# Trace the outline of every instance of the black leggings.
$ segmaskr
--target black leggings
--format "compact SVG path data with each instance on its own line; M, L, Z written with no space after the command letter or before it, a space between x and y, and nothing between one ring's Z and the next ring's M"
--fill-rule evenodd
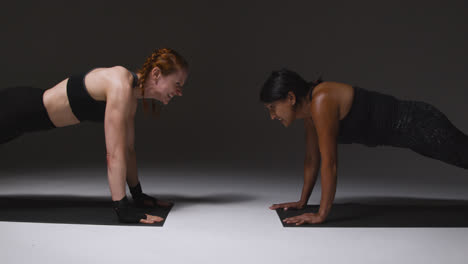
M0 90L0 144L7 142L16 138L26 132L40 131L55 128L48 115L43 103L43 96L44 90L37 88L21 86L16 87L12 87Z
M408 148L424 156L432 158L463 168L468 169L468 136L454 126L444 114L435 107L428 103L417 101L399 101L398 106L397 117L393 123L388 145Z

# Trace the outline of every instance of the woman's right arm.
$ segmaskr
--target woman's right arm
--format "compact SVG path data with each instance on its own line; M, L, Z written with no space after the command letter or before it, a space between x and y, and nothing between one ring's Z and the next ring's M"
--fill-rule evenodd
M301 208L306 206L316 182L318 174L320 167L320 162L321 158L320 153L318 146L317 132L315 128L311 119L305 119L304 123L305 129L305 134L306 150L304 164L304 183L301 196L299 203Z
M146 214L141 210L130 204L126 196L126 178L129 165L129 146L133 141L129 142L129 126L135 117L135 112L133 92L129 79L131 74L124 67L114 67L109 70L107 76L109 77L107 86L106 99L106 105L104 125L107 156L108 180L112 198L114 202L114 208L119 218L119 222L132 223L139 223L151 224L165 220L160 217Z
M129 123L135 118L135 112L132 107L132 100L134 100L129 82L124 78L118 78L128 73L124 68L118 68L110 74L115 74L114 81L108 86L108 90L106 94L106 105L104 126L107 156L108 178L109 185L114 206L120 222L131 223L139 223L151 224L165 220L160 217L146 214L129 204L126 195L126 179L128 166L129 154L128 148L129 144L128 139L128 131Z

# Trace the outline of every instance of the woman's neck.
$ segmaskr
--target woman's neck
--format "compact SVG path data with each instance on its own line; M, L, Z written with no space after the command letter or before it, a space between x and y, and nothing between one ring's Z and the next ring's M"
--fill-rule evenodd
M308 100L304 100L296 106L296 119L303 119L307 118L311 116L310 110L311 102Z
M138 86L133 89L133 94L137 99L141 99L143 98L141 88ZM140 80L142 76L140 73L136 73L138 80Z

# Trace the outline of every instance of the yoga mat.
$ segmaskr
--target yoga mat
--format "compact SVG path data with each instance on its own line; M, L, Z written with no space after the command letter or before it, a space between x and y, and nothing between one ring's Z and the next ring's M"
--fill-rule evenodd
M164 221L152 224L128 224L118 222L117 216L112 207L112 203L109 197L87 197L65 196L0 196L0 221L19 222L52 223L75 224L107 225L142 226L163 226L171 209L172 208L164 208L160 207L152 209L140 209L145 213L162 217Z
M287 224L281 221L286 218L300 215L304 213L318 212L319 205L307 205L304 209L300 210L289 209L285 211L281 209L276 210L283 227L468 227L468 201L444 201L444 204L374 204L350 203L334 204L330 213L324 223L320 224L305 224L298 226L294 224Z

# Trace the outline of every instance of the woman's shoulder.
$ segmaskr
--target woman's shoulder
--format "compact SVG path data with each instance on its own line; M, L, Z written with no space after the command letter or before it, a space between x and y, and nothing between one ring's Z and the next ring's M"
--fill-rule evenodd
M121 83L123 81L127 81L132 78L132 74L131 73L128 69L123 66L117 65L118 66L114 66L106 68L101 68L103 69L102 74L106 76L109 81L117 83Z
M321 83L316 87L312 97L311 111L320 112L331 112L337 110L341 120L342 113L346 112L349 108L352 102L353 94L354 94L352 85L344 83L331 81Z
M337 82L329 81L325 81L318 84L313 88L311 96L311 101L323 100L325 98L330 97L333 93L338 83Z
M314 90L319 90L323 89L327 90L328 89L335 89L341 87L348 86L352 86L346 83L339 82L333 81L323 81L315 86Z
M348 93L347 90L352 90L352 86L348 84L339 82L331 81L324 81L317 85L313 90L311 100L312 104L316 107L320 105L325 106L325 105L329 107L330 105L339 104L343 95Z
M129 70L122 66L113 66L109 67L97 68L88 73L85 80L88 91L92 94L96 94L96 97L100 97L108 99L110 94L118 93L121 94L129 94L132 92L131 81L133 77Z
M131 73L126 67L118 65L117 66L105 67L98 67L93 69L88 72L87 76L89 75L93 75L97 77L103 78L111 80L115 80L127 78L133 75Z
M312 92L312 98L317 97L333 97L338 96L346 91L352 90L353 88L354 87L349 84L332 81L325 81L315 86Z
M126 68L122 66L112 66L114 67L103 68L99 68L94 71L94 78L102 80L103 84L105 83L105 86L114 88L119 89L131 89L131 85L133 78L132 73Z
M120 65L116 65L116 66L109 67L108 69L117 73L124 74L130 74L130 71L125 67Z

